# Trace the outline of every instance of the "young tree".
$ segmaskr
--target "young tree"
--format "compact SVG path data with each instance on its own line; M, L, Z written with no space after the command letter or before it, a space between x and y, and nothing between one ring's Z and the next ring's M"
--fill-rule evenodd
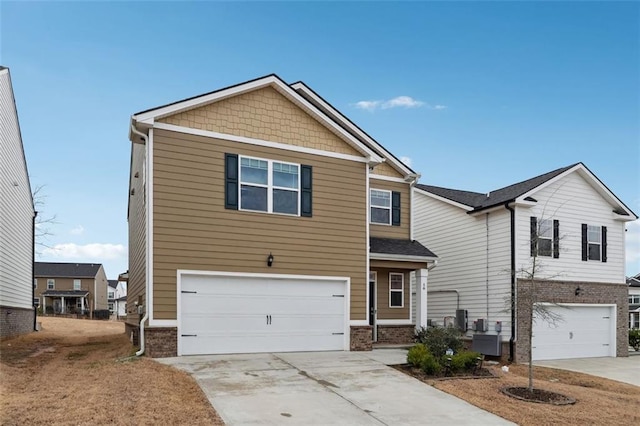
M52 227L57 224L56 215L49 215L44 213L45 203L47 197L44 192L44 185L37 185L32 194L34 206L36 213L34 235L36 251L46 248L52 248L47 244L47 239L53 235Z

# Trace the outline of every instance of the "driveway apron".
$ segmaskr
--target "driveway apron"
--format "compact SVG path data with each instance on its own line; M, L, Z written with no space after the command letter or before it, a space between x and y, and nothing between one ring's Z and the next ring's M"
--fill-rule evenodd
M356 425L424 425L432 424L491 425L513 424L505 420L423 383L361 353L353 352L311 352L297 353L195 356L159 359L162 363L172 365L193 375L218 413L227 424L333 424Z
M588 358L555 360L535 361L534 365L560 369L578 372L631 384L636 386L640 386L640 355L626 357Z

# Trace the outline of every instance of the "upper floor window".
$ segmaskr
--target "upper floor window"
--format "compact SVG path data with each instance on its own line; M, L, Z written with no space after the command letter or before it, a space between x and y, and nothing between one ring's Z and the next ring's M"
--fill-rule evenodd
M112 291L108 291L108 299L114 299L114 292Z
M370 194L370 207L371 205L370 219L370 223L390 225L391 223L391 191L383 190L371 189Z
M398 307L400 308L404 306L404 274L400 273L390 273L389 276L389 307Z
M37 288L37 279L34 278L33 285L34 288Z
M312 167L293 163L227 154L225 154L225 208L285 214L297 216L311 216L311 177Z
M79 279L74 279L73 282L73 290L81 290L81 280Z
M640 304L640 294L636 295L629 295L629 304Z
M531 235L531 256L543 256L559 258L559 220L541 219L532 216L530 219Z
M47 282L47 288L48 290L52 290L55 289L55 280L53 279L48 279Z
M582 224L582 261L596 261L607 262L607 227L594 225Z

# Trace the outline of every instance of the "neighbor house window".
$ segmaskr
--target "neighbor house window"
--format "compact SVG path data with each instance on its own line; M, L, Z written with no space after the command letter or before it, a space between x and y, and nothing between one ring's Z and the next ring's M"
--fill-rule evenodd
M300 210L300 165L248 157L240 157L240 209L265 212L298 215Z
M55 289L55 280L53 279L48 279L47 282L47 288L48 290L52 290Z
M640 304L640 295L630 295L629 298L629 304Z
M37 296L36 298L33 298L33 306L38 307L40 306L40 300Z
M114 304L112 303L108 303L108 308L111 313L113 313L114 309Z
M538 221L538 255L543 256L552 256L552 245L553 240L552 225L552 221L548 219L542 219Z
M370 223L379 224L391 225L391 191L383 190L371 189L370 194L370 204L371 208L370 215Z
M37 279L34 279L33 283L33 287L36 288L37 288Z
M588 260L594 260L598 261L601 260L601 227L589 225L587 231L588 256Z
M390 273L389 276L389 306L392 307L400 307L400 308L404 306L404 274L400 273Z
M74 279L73 284L73 289L76 290L81 290L81 280L79 279Z
M114 293L113 291L109 291L108 294L108 299L114 299Z
M559 220L543 219L539 219L536 217L530 217L531 235L531 256L546 256L555 258L559 258Z

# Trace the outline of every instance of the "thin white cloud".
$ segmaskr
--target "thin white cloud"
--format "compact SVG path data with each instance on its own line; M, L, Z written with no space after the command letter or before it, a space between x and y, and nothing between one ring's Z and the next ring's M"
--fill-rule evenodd
M42 250L42 256L64 259L83 259L87 261L100 261L126 258L127 254L127 250L125 246L121 244L94 243L83 245L79 245L72 243L62 243Z
M626 273L628 276L632 276L640 272L640 221L629 222L626 226L627 231L625 236L626 244L626 248L625 252L626 256L626 262L627 268Z
M82 225L78 225L69 231L73 235L81 235L83 234L85 230L83 226Z
M409 96L398 96L394 98L386 100L364 100L351 104L356 108L366 110L372 112L379 109L406 108L405 109L411 108L426 107L433 110L444 110L448 108L447 106L438 104L433 106L425 102L413 98Z
M406 156L401 156L403 157L400 157L401 162L405 164L406 166L411 167L412 165L412 160L410 157Z

